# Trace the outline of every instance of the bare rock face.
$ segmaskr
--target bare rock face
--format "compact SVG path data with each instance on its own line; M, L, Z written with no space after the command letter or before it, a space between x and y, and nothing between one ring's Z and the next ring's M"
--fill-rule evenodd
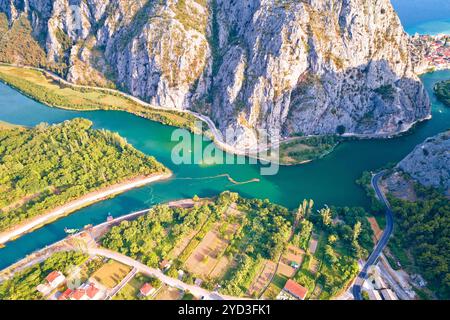
M35 36L42 37L49 61L66 64L66 77L71 81L105 86L113 84L153 104L180 109L190 109L205 113L213 119L222 131L232 127L237 134L236 144L243 147L256 143L259 129L263 129L273 136L279 132L284 136L299 134L336 134L391 135L409 128L413 123L430 115L430 103L424 88L415 74L409 48L410 43L389 0L251 0L241 1L219 0L168 0L158 1L98 0L0 0L0 9L11 21L24 13L30 18Z
M424 186L442 189L450 196L450 131L449 131L428 139L423 143L417 146L412 153L411 153L398 164L397 168L406 173L415 180Z

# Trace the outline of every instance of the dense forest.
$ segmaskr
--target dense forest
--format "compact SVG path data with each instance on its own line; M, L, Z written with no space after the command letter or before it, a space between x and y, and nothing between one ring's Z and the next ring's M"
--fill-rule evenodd
M450 201L443 195L435 190L416 185L416 190L419 200L412 202L399 199L389 195L389 200L395 215L395 226L396 230L392 240L392 245L397 248L402 248L406 250L408 254L396 255L403 267L412 272L421 274L429 282L430 286L442 299L450 299Z
M72 268L79 265L87 260L87 256L81 253L75 252L58 252L53 255L42 263L35 265L15 274L12 278L0 283L0 300L38 300L43 298L41 293L37 291L36 287L40 284L45 282L45 278L53 271L61 271L66 277Z
M166 205L159 205L154 207L146 214L132 221L124 221L118 226L113 227L104 237L102 241L103 246L109 249L114 250L139 260L151 267L158 267L159 263L166 258L179 240L191 231L199 229L207 220L214 221L219 217L222 209L216 205L205 203L191 209L179 208L173 208Z
M442 81L436 84L434 88L434 91L438 99L444 103L445 105L450 107L450 80L446 80L448 81Z
M152 157L147 156L136 150L121 137L117 134L104 130L94 130L90 121L83 119L76 119L55 125L41 124L31 129L0 129L0 231L4 230L27 219L38 215L93 191L136 177L165 172L166 168Z

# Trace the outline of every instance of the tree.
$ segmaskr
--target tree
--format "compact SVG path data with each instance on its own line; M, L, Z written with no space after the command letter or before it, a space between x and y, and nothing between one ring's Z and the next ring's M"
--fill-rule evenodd
M326 245L325 248L325 257L326 261L327 261L332 265L338 262L338 259L335 254L334 251L330 245Z
M338 239L337 235L333 234L330 234L328 238L328 243L331 245L333 245Z
M322 224L325 226L330 226L332 223L332 216L331 209L327 206L324 207L326 208L322 208L319 213L322 219Z
M360 221L357 221L354 226L353 231L353 241L357 241L362 229L362 226Z

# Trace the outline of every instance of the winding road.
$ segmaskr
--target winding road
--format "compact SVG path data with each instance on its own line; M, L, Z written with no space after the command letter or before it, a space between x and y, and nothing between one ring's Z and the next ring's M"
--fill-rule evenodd
M386 246L391 235L393 231L393 214L389 203L382 191L379 188L378 181L382 178L386 171L381 171L372 177L371 184L375 191L377 198L385 205L386 209L386 226L382 236L371 255L369 257L366 263L356 279L353 286L353 295L355 300L362 300L362 296L361 292L362 286L368 275L367 272L370 267L375 264L380 255Z

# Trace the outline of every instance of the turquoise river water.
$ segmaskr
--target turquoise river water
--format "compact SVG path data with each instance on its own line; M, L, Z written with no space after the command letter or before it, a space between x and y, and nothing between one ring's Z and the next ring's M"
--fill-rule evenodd
M352 141L341 144L333 153L322 159L305 165L282 167L276 176L260 176L260 167L256 165L173 165L171 158L171 150L176 143L170 141L174 128L134 116L125 112L107 111L78 112L49 108L26 97L5 85L0 84L0 120L20 125L33 126L42 122L57 123L78 117L90 119L96 128L102 128L117 132L135 147L145 153L153 155L171 169L174 174L172 179L129 191L118 196L92 205L34 231L6 244L5 248L0 249L0 270L31 253L65 237L64 227L81 228L86 225L104 222L109 214L115 217L146 208L158 203L194 196L213 196L225 190L236 191L247 197L267 198L276 203L292 208L305 198L313 198L318 207L325 204L343 206L368 206L368 200L363 190L354 183L365 170L375 170L388 163L397 162L405 156L418 144L428 137L450 128L450 109L437 101L432 92L433 85L438 81L450 78L450 71L439 71L422 76L422 80L430 95L433 107L433 118L420 124L406 135L388 140L368 140ZM408 7L404 5L408 0L392 0L408 32L413 33L419 28L425 28L424 32L443 32L446 28L438 23L449 16L439 17L432 11L426 19L423 14L417 18L415 14L417 7ZM245 181L257 178L261 181L238 185L232 184L223 174L229 174L234 180ZM417 5L424 4L426 0L414 0ZM446 0L440 8L445 10Z
M157 203L194 196L211 196L226 190L236 191L247 197L268 198L272 201L291 208L295 207L303 198L313 198L319 207L324 204L344 206L368 206L368 200L362 189L355 184L355 180L366 170L374 170L390 162L396 162L400 160L426 138L450 128L450 110L436 100L432 93L432 87L436 81L450 78L450 71L441 71L421 76L430 95L433 106L433 119L420 124L407 135L389 140L368 140L352 141L342 144L330 155L322 159L305 165L282 167L276 176L260 176L260 167L256 165L173 165L171 161L171 151L176 142L171 142L172 127L162 125L124 112L106 111L76 112L46 107L24 96L5 85L0 84L0 120L16 124L33 126L41 122L56 123L77 117L90 119L95 127L116 131L142 152L153 155L171 169L175 176L170 180L153 184L124 193L116 197L89 206L7 244L5 248L0 249L0 270L30 253L65 237L64 228L81 228L88 224L97 224L105 221L109 213L113 216L118 216L149 207ZM260 182L238 185L233 184L222 174L229 174L235 181L246 181L258 177Z

